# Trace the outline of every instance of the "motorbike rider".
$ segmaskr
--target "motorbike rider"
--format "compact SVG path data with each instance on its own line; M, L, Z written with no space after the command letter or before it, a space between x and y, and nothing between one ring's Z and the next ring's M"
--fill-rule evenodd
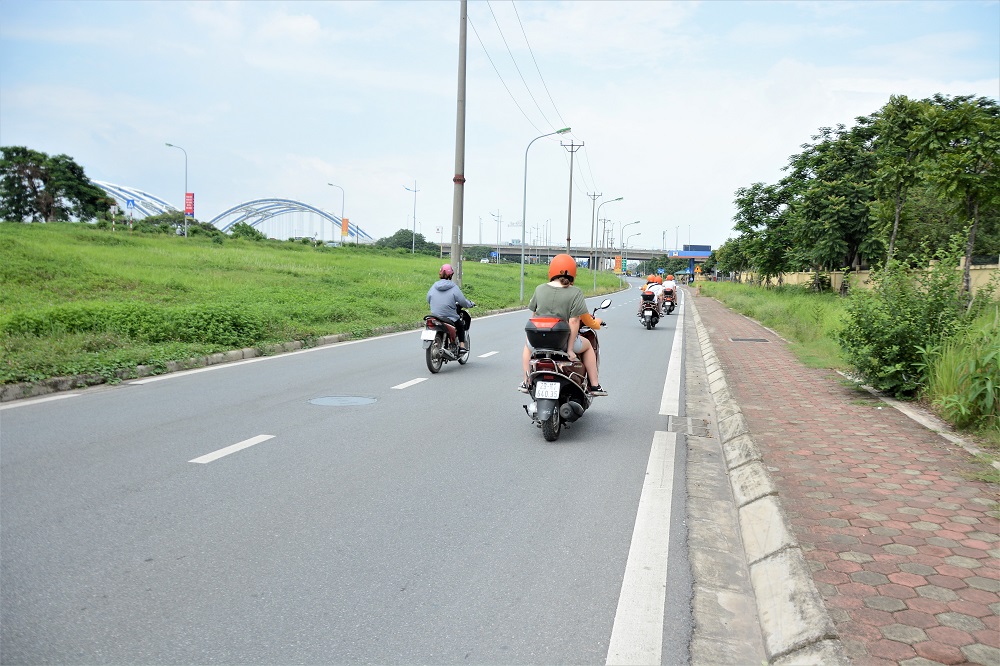
M581 323L598 330L602 322L589 314L582 290L573 285L577 272L577 263L569 254L558 254L550 262L548 274L550 281L537 286L528 304L528 308L535 316L560 318L569 324L571 331L567 349L570 359L575 361L579 355L587 372L590 393L595 396L604 396L608 394L601 386L598 380L598 368L596 352L588 339L578 335ZM517 389L522 392L528 393L528 376L530 369L531 348L526 341L522 354L522 365L525 379Z
M673 274L668 274L666 278L663 282L663 287L664 291L668 289L673 290L673 296L675 305L677 302L677 285Z
M649 291L653 292L656 305L658 310L662 311L663 297L663 289L664 287L662 278L655 275L648 275L646 284L643 288L643 291ZM642 309L642 302L640 298L639 312L641 315Z
M459 286L452 281L454 270L450 264L443 264L439 271L439 279L430 287L427 296L432 315L448 322L455 326L460 349L465 349L465 322L458 312L456 306L467 308L474 307L474 303L465 297Z

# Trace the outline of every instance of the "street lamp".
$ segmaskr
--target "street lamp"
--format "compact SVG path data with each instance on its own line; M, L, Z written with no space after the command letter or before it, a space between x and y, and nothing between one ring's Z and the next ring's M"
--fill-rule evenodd
M641 221L634 221L634 222L623 225L620 230L620 244L624 255L624 230L629 226L639 223ZM623 261L622 272L625 273L624 257L623 255Z
M179 146L170 143L166 143L166 147L173 147L179 149L184 153L185 165L185 183L184 198L183 200L184 204L182 208L184 223L184 236L188 238L188 223L186 211L186 205L188 189L188 157L185 149Z
M564 128L553 132L541 135L530 141L525 150L524 171L523 197L522 202L522 219L521 224L522 234L521 238L520 297L520 301L523 302L524 294L524 284L525 280L524 271L524 265L525 257L524 250L525 238L526 216L526 191L527 179L528 151L533 143L541 138L557 134L564 134L571 131L571 128Z
M411 254L415 254L415 244L416 222L416 195L419 190L417 188L417 184L416 179L414 183L414 188L410 188L405 186L403 188L414 193L413 223L413 227L411 247Z
M606 204L623 200L623 196L618 198L609 200L604 202L598 206L596 216L592 219L591 242L592 240L591 257L593 262L594 260L593 271L593 289L596 293L596 285L597 261L599 260L594 259L595 251L594 245L596 245L596 232L595 221L599 216L601 207Z
M328 186L336 187L341 190L342 194L342 202L341 219L341 223L343 226L344 207L346 196L346 194L343 187L328 182ZM357 243L357 233L356 235L356 245Z
M622 247L623 255L625 255L626 251L625 249L627 245L629 240L634 236L641 235L641 232L636 232L629 235L625 240ZM623 264L626 266L623 266L627 268L627 259L623 258Z

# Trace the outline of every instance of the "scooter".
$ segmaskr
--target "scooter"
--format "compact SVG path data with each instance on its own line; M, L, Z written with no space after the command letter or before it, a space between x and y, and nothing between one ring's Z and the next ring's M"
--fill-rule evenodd
M659 310L654 292L646 290L642 292L640 306L638 314L641 323L649 330L655 327L659 319Z
M582 416L590 406L594 398L589 392L589 379L581 359L571 360L566 350L571 330L567 322L558 318L544 317L533 317L525 326L528 342L532 348L527 386L533 402L524 406L526 413L541 430L546 441L556 441L559 437L563 426L568 427ZM599 364L599 345L596 331L582 325L578 334L589 340L595 351ZM606 298L592 313L608 308L612 301Z
M671 314L675 309L677 301L676 292L674 288L665 287L663 290L663 302L662 307L665 315Z
M458 361L459 365L464 365L468 362L471 352L471 337L469 331L471 324L471 317L467 311L460 306L456 306L458 313L465 325L465 349L460 349L456 327L452 323L432 315L424 316L424 327L421 333L422 346L425 350L426 364L430 372L434 374L438 373L443 365L451 361Z

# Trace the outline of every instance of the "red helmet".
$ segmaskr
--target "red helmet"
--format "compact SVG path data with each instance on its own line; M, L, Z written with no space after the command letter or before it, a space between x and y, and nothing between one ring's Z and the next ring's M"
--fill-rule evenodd
M451 279L454 274L454 270L450 264L445 264L440 267L439 273L439 277L442 279Z
M567 254L559 254L552 258L549 267L548 276L550 280L559 277L567 277L572 283L577 273L577 264L573 257Z

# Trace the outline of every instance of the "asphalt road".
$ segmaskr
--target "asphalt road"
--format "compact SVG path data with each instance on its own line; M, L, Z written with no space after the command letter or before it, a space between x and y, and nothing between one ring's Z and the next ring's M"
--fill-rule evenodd
M690 578L685 547L684 440L667 431L666 393L678 391L680 354L669 368L680 311L647 332L636 317L637 290L614 294L601 337L601 382L609 392L554 443L547 443L522 410L528 398L517 392L525 311L475 318L471 330L473 352L469 365L447 364L437 376L427 372L417 331L6 404L0 410L0 659L4 663L600 663L657 658L668 664L685 663L690 632Z

